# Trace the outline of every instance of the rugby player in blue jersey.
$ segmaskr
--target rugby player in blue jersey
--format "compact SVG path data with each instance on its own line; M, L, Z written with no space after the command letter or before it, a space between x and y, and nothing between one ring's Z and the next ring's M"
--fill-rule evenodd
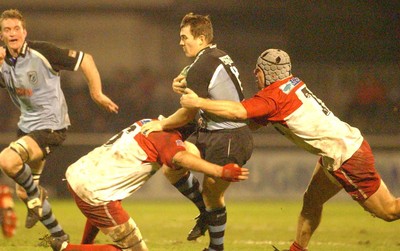
M47 198L46 190L39 185L39 179L43 169L47 155L51 153L54 148L62 144L65 139L67 130L70 125L67 106L60 84L60 71L65 70L74 71L81 69L87 81L92 99L101 107L109 112L118 113L118 106L103 93L100 76L92 56L81 51L60 48L50 43L26 40L27 32L25 20L21 12L15 9L4 10L0 17L0 37L6 46L0 48L0 77L4 87L8 92L13 102L19 109L21 113L18 125L18 138L0 152L0 168L17 183L17 195L27 204L28 214L25 224L26 228L32 228L39 220L47 228L52 237L68 240L68 236L58 222L52 211Z

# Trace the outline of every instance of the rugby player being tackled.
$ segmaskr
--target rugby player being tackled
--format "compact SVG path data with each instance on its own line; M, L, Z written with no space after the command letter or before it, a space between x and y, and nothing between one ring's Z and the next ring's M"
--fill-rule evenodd
M242 168L235 164L229 164L222 166L210 163L200 158L198 149L192 144L184 141L185 135L177 130L154 132L146 137L141 132L142 125L152 121L149 119L143 119L122 130L103 145L96 148L67 168L66 177L70 191L74 198L77 205L87 219L81 244L71 244L58 238L53 238L50 243L54 251L68 250L81 251L89 250L106 251L122 250L129 251L141 251L148 250L137 225L121 205L121 201L131 195L140 188L164 165L175 170L183 176L190 170L200 172L232 182L246 180L249 174L248 169ZM112 239L115 244L92 244L99 230Z

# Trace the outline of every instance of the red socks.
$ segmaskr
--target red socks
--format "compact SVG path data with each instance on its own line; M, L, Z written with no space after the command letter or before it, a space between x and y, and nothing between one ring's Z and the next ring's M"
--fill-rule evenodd
M291 246L290 247L289 251L306 251L309 249L301 247L297 242L293 242Z
M91 224L87 219L85 226L84 232L82 238L81 244L93 244L94 242L94 240L97 235L99 231L99 229Z
M97 245L93 244L96 237L99 231L99 229L91 224L87 219L85 226L81 244L71 244L69 243L65 249L62 250L65 251L120 251L122 250L118 247L110 244Z
M67 247L62 251L120 251L122 250L118 247L113 245L107 244L102 245L88 244L68 244Z

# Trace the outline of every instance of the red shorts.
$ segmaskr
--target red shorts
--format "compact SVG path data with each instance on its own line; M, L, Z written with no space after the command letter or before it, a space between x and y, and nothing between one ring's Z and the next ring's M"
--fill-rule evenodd
M68 187L78 207L81 211L86 217L89 222L93 225L99 228L107 228L119 225L127 222L130 218L129 214L123 209L121 201L112 201L107 203L107 204L96 206L91 205L82 200L72 189L68 183Z
M343 187L348 194L356 201L364 201L377 191L381 183L381 177L377 172L375 168L375 163L373 153L368 143L365 139L362 144L358 150L353 154L351 158L344 162L340 168L334 172L330 172Z

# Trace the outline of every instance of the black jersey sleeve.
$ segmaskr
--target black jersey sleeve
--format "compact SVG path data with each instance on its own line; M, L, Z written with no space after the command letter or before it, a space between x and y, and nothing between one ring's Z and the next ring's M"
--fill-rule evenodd
M35 51L43 56L45 61L46 59L51 66L54 71L66 70L73 71L78 69L83 59L84 53L80 51L77 51L69 49L61 48L53 44L48 42L38 41L29 42L30 49Z

